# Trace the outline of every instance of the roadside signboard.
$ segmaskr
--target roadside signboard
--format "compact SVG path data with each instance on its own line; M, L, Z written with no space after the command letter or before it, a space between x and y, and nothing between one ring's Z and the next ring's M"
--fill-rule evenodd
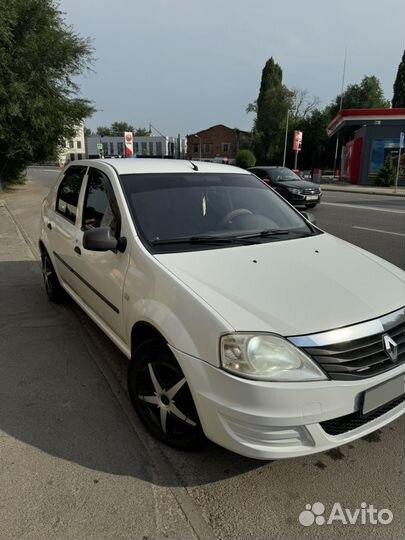
M133 155L133 133L131 132L126 132L124 133L125 145L125 157L130 159Z
M97 150L99 150L99 151L103 149L103 144L101 143L97 143Z
M293 148L293 151L297 153L298 152L301 150L302 140L303 133L301 131L296 130L295 132L294 130Z
M294 133L293 146L293 150L295 154L294 165L294 169L297 169L298 153L301 150L303 133L297 129Z
M400 135L400 148L404 148L405 138L405 133L403 132L401 132Z

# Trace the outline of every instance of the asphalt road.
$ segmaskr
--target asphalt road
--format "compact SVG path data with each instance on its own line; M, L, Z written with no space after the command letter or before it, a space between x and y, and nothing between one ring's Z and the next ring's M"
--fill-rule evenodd
M147 442L149 458L161 472L153 480L176 490L185 489L193 505L183 504L183 512L192 516L196 509L215 537L222 539L338 539L342 538L403 540L405 536L404 480L405 436L405 416L373 435L336 450L310 457L266 463L243 458L210 444L203 452L187 454L172 450L150 440L134 415L131 423L137 437ZM376 254L405 269L405 200L392 197L325 192L322 204L312 211L320 227ZM304 527L299 524L298 517L308 503L321 502L330 508L333 503L339 502L346 508L355 509L365 502L379 508L389 508L395 516L390 525L344 525L339 522L331 525ZM4 198L34 250L37 242L38 216L41 199L55 179L55 171L43 169L29 169L31 182L8 193ZM107 377L112 376L124 390L127 361L78 307L71 305L68 309L76 330L86 341L90 339L105 365ZM80 537L76 524L71 537ZM125 406L126 394L122 390L121 401ZM108 522L103 537L109 538ZM134 457L139 450L139 445L134 444Z
M363 248L383 258L400 267L405 269L405 197L366 195L353 193L335 192L324 191L322 203L311 212L316 216L318 225L326 231Z

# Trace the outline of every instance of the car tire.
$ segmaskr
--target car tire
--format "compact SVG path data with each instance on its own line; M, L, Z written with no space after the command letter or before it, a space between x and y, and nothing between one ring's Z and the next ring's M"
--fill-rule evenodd
M152 339L145 342L134 350L128 372L128 388L131 401L138 416L149 432L156 438L170 446L179 449L189 451L201 448L204 444L205 439L191 393L183 373L177 361L167 346L159 340Z
M313 203L312 204L308 204L307 203L306 208L314 208L316 207L318 203Z
M49 300L55 303L65 303L68 299L68 295L62 287L60 283L56 273L53 265L48 254L49 253L44 252L41 257L42 263L42 273L45 287L47 295Z

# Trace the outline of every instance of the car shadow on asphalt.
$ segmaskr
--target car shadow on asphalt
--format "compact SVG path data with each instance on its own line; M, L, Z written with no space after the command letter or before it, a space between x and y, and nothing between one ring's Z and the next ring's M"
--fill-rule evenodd
M87 468L114 474L135 476L145 481L171 486L185 486L200 485L243 474L256 468L269 466L268 462L252 460L236 455L208 442L205 449L199 452L185 453L168 448L153 439L146 431L130 407L123 381L128 361L99 329L76 305L58 306L48 301L43 287L38 263L34 261L0 262L0 428L12 453L14 439L57 458L73 462ZM96 359L101 350L103 355L101 360L118 383L113 389Z

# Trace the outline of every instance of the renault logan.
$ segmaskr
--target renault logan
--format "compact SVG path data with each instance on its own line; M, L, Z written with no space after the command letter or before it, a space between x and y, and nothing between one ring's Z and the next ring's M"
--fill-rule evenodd
M251 458L270 459L292 457L323 451L352 441L386 425L404 413L405 335L405 272L375 256L316 228L269 186L249 172L228 165L173 160L84 160L69 165L44 201L41 214L40 244L45 287L51 301L62 302L68 293L130 359L128 377L129 394L139 418L155 437L176 448L191 449L202 445L205 436L228 449Z

